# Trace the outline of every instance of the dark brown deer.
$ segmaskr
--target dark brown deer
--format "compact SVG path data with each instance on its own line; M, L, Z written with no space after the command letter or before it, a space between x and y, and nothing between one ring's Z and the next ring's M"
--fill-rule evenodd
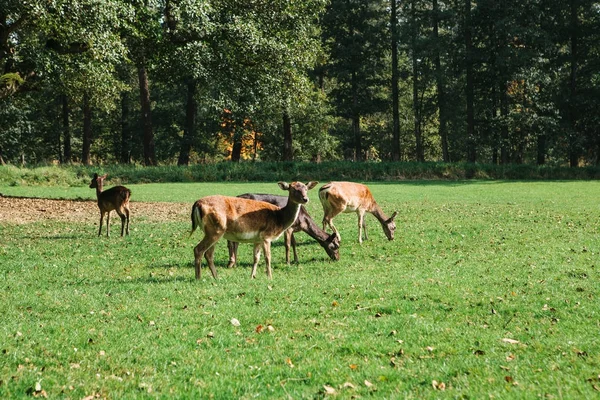
M106 222L107 226L106 231L108 238L110 235L109 227L110 219L110 214L114 209L121 218L121 236L124 236L124 230L129 236L129 220L130 214L129 203L131 192L129 189L123 186L115 186L103 192L103 184L108 174L101 176L95 173L89 187L96 189L97 200L100 211L100 219L98 235L100 237L102 228L104 216L106 213Z
M290 246L293 250L294 258L294 262L298 264L298 259L294 234L296 232L302 231L306 233L318 242L323 248L332 260L339 260L339 249L340 245L339 238L334 234L329 234L317 226L304 206L301 206L297 218L290 228L285 233L286 264L290 264ZM246 193L236 197L262 201L281 207L285 207L288 197L270 194L255 194ZM236 242L228 241L229 257L229 262L228 267L234 267L236 263L238 243Z
M396 211L388 218L381 209L375 200L370 190L366 185L350 182L330 182L319 188L319 197L323 207L324 212L323 223L323 230L328 225L339 238L339 232L333 224L333 218L341 213L347 213L356 212L358 216L358 234L359 244L363 241L362 237L363 229L365 240L368 239L364 215L366 211L372 214L379 220L385 234L389 240L393 240L396 227L394 220L397 215Z
M309 182L305 184L301 182L279 182L280 189L288 191L288 199L285 207L281 208L265 202L234 197L216 195L205 197L195 202L192 208L191 218L192 222L192 233L200 226L204 233L203 238L194 249L195 263L195 278L200 280L202 257L206 258L213 277L217 279L217 273L214 264L214 246L222 236L228 240L237 242L254 243L254 262L250 278L255 278L257 266L260 258L261 247L265 254L267 278L272 279L270 243L281 236L295 221L302 205L309 202L308 191L316 186L318 182Z

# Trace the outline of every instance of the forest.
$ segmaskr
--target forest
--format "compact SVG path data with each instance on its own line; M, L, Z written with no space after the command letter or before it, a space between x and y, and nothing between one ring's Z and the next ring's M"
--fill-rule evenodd
M17 165L82 164L186 165L227 161L397 161L548 165L578 167L600 165L600 2L583 0L262 0L3 0L0 10L0 163Z

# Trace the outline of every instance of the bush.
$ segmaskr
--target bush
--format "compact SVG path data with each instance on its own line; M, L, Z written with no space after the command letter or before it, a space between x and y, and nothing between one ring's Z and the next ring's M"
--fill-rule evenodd
M302 181L317 180L323 182L334 180L365 181L440 180L466 180L470 179L489 180L587 180L600 178L600 168L596 167L573 168L552 166L504 165L453 163L352 162L341 161L337 162L309 163L305 162L254 162L198 164L184 167L174 166L145 167L137 165L84 166L78 165L27 167L21 168L10 165L0 166L0 185L16 186L21 185L74 186L88 185L93 173L108 173L111 185L124 184L174 182L210 182L235 181L244 182L255 181L264 182L301 180Z

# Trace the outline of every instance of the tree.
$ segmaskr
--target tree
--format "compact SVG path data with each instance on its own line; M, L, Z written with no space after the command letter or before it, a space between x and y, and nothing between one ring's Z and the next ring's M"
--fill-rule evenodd
M330 56L327 74L335 83L331 92L338 115L351 121L352 133L351 141L354 148L353 158L357 160L365 160L365 152L361 130L361 117L377 112L385 106L386 98L381 89L385 86L384 73L386 67L385 54L389 41L386 37L386 2L362 0L353 1L341 0L333 0L327 8L323 21L323 39Z
M398 82L399 78L398 63L398 37L397 30L398 20L397 13L398 7L397 0L390 0L390 10L391 8L390 17L391 55L392 59L391 65L392 105L392 117L393 121L392 130L392 159L395 161L399 161L401 157L400 134L399 101L399 93Z

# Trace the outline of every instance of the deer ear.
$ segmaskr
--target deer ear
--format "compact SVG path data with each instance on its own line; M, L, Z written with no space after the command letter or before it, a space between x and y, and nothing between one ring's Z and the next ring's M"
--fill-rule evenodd
M98 177L98 175L99 174L95 173L94 172L93 179L97 179Z
M309 191L310 190L314 188L314 187L318 185L319 182L317 181L311 181L307 183L306 184L306 185Z
M106 178L108 174L108 173L105 174L101 177L104 179L106 179Z
M278 182L279 187L283 190L289 190L289 186L290 187L288 183L286 182L285 182L279 181L281 182Z
M395 211L389 219L392 221L394 220L398 213L398 212Z

